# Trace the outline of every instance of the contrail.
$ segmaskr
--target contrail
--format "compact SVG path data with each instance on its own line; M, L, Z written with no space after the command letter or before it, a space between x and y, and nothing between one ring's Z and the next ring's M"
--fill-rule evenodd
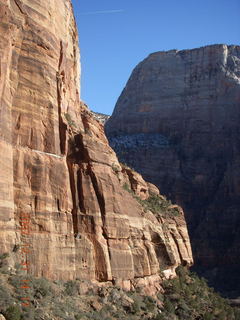
M80 15L88 15L103 14L108 14L117 13L121 13L125 11L123 9L119 9L117 10L110 10L100 11L96 11L88 12L80 13Z

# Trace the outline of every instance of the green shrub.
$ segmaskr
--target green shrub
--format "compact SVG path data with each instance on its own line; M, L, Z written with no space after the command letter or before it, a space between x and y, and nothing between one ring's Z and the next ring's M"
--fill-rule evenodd
M10 256L9 255L8 253L4 253L0 255L0 272L4 274L8 274L9 273L8 266L6 259Z
M8 286L7 288L1 280L0 286L0 312L1 311L3 311L3 309L1 309L2 308L5 306L9 306L9 305L13 304L14 300L12 296L11 297L11 292L8 288Z
M9 253L4 253L0 255L0 262L1 262L7 258L9 257Z
M20 302L21 297L22 297L26 292L29 298L33 299L34 293L32 282L32 277L28 275L14 275L10 277L9 278L9 283L14 287L14 291L17 296ZM30 287L27 289L23 289L22 286L25 285L26 284ZM27 283L23 282L23 280L29 280Z
M11 305L13 306L8 307L4 313L3 313L6 319L7 320L21 320L21 315L22 315L21 311L19 307L15 305Z
M158 196L159 195L150 194L149 198L141 201L143 206L147 209L151 211L156 214L158 214L165 217L172 217L177 216L180 214L178 208L176 207L172 207L172 205L171 201L166 199L166 198Z
M208 312L204 314L206 315L203 316L203 320L213 320L214 319L214 315L211 313Z
M196 274L190 273L187 268L181 267L176 269L178 278L164 281L163 286L165 290L164 299L164 306L163 315L168 319L170 319L170 315L174 315L178 317L178 319L187 319L192 320L196 319L209 320L236 320L233 309L228 305L227 301L222 298L210 288L209 288L205 279L197 277Z
M149 296L145 296L143 300L144 304L145 302L146 309L147 311L152 312L154 311L156 307L156 302L154 298L153 300L153 298Z
M143 319L144 320L197 320L240 320L240 311L236 309L231 308L229 304L209 287L205 279L197 277L195 274L189 272L187 268L180 266L176 271L179 278L165 280L162 285L164 289L164 293L160 292L157 295L159 302L151 297L142 295L142 292L137 291L124 293L120 288L110 287L99 290L98 296L96 296L96 290L91 292L91 297L87 294L79 296L80 281L69 281L65 283L61 281L52 282L42 278L35 278L28 276L31 281L31 288L26 293L30 298L31 306L20 309L21 298L23 291L19 287L21 283L21 279L26 279L27 275L5 276L0 277L0 312L4 314L7 320L51 320L56 318L67 320L116 320L120 319L135 320ZM97 311L93 304L93 298L97 300L100 305ZM125 300L126 296L130 297L134 301L126 304ZM157 304L161 301L160 305Z
M70 127L77 127L76 123L72 120L71 115L69 113L65 113L65 117Z
M34 279L31 284L32 284L34 292L34 297L40 297L38 298L44 297L51 294L52 289L51 286L50 282L47 279L43 278L37 278L39 279Z
M160 313L153 319L156 320L166 320L166 318L164 314Z
M234 311L234 316L235 320L240 320L240 309L236 308L234 308L233 313Z
M74 315L75 319L76 320L81 320L86 319L85 315L86 314L80 311L79 312L79 313Z
M143 302L142 297L136 294L135 294L132 296L130 297L132 298L134 302L131 306L131 313L135 314L140 312L143 305L142 302Z
M31 320L35 320L46 319L42 317L43 315L43 314L42 310L37 309L37 311L34 310L32 306L31 307L27 307L23 308L23 311L21 316L21 320L26 320L24 319Z
M119 171L119 167L117 166L113 163L111 167L112 167L112 170L116 173L120 172Z
M134 193L130 187L127 183L124 183L123 188L125 190L132 194L133 196L137 198L137 197Z
M164 309L169 313L174 313L175 311L175 309L173 304L167 297L164 302Z
M73 281L71 280L69 281L64 284L65 290L65 294L71 296L78 295L78 285L76 281Z
M189 272L187 268L181 265L176 268L176 274L180 277L178 278L183 278L187 275L188 275Z
M180 215L179 211L177 207L172 207L172 203L165 198L154 194L150 194L149 198L145 200L143 200L135 194L128 184L126 182L123 186L123 189L129 192L141 205L144 209L145 211L149 210L153 213L167 218L168 217L174 217Z

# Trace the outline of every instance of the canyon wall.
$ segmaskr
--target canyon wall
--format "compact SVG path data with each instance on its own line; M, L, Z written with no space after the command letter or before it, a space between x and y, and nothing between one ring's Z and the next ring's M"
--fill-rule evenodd
M156 187L146 183L136 172L121 167L115 153L109 146L102 126L80 100L80 58L78 44L78 36L70 0L21 0L0 0L0 143L1 147L0 166L0 253L9 253L9 264L13 271L17 263L26 263L31 274L52 279L62 279L66 280L78 278L105 283L116 283L128 289L140 285L151 291L159 288L160 275L159 270L167 277L175 275L175 268L180 264L192 265L192 255L184 215L179 207L175 207L177 214L168 216L167 212L173 210L170 204L157 214L146 208L140 203L150 197L149 190L155 191L155 196L165 203L164 199L159 196ZM30 217L29 234L22 233L24 222L22 216ZM21 250L27 239L29 247L29 252Z
M117 153L120 160L131 166L142 174L144 178L158 186L162 193L184 208L186 215L193 247L195 264L217 288L230 291L235 289L240 282L238 269L239 269L240 192L240 46L213 45L191 50L157 52L150 55L135 68L115 107L113 114L106 124L106 132L111 145Z

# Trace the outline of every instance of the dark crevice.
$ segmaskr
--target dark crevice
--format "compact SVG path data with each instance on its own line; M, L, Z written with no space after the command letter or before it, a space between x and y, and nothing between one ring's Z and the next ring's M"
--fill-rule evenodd
M30 147L34 146L33 145L33 143L34 135L33 128L31 128L30 135Z
M59 213L61 211L60 206L60 201L61 200L57 199L57 209Z
M60 75L60 71L63 59L63 44L61 40L60 43L60 54L58 68L59 73Z
M67 130L67 126L63 121L61 112L62 94L61 96L62 88L62 78L61 67L63 59L63 45L61 40L60 43L60 53L59 60L58 71L56 76L57 86L57 92L58 110L59 126L59 130L60 148L61 154L65 154L66 152L66 140Z
M108 251L109 259L111 262L111 254L110 250L109 239L107 235L105 227L106 223L106 213L104 196L103 195L99 188L98 182L96 177L90 165L90 163L88 167L92 183L98 202L101 214L102 222L103 225L102 230L102 234L105 239L107 241L107 245ZM103 281L106 281L106 277L105 280Z
M36 214L38 203L38 197L39 196L35 195L34 200L34 206L35 212Z
M78 234L78 219L77 212L78 212L77 208L76 193L76 189L74 176L74 172L73 165L71 161L68 161L68 157L67 159L67 163L69 174L70 183L70 187L71 191L73 208L72 207L72 212L73 226L74 234Z
M170 258L167 250L166 245L162 239L161 239L160 235L154 232L151 236L151 241L154 247L155 252L159 262L160 266L160 267L163 266L165 267L173 265L172 264L171 258Z
M83 187L82 176L82 172L83 168L82 167L79 171L78 169L77 180L77 185L78 197L78 201L80 209L80 211L86 214L86 209L84 205L84 200Z
M75 235L79 233L79 225L78 210L86 214L86 210L84 204L83 188L82 175L83 167L82 163L86 162L88 158L88 154L83 144L83 136L79 133L70 138L68 142L68 149L67 162L69 174L70 184L72 199L73 207L72 211L73 227ZM74 165L78 170L76 175L75 170Z
M96 221L92 215L92 217L87 215L87 209L85 208L83 188L83 175L85 174L89 176L98 202L101 214L103 226L105 225L105 203L103 195L99 187L99 183L95 174L91 166L91 162L87 148L84 145L84 137L80 132L69 139L68 144L68 152L67 161L69 173L73 207L72 214L74 233L76 237L83 229L86 236L92 243L94 248L96 264L95 269L95 276L98 281L103 282L108 280L106 261L102 258L104 254L103 249L98 240L95 238L96 230L94 230ZM108 242L106 233L103 227L103 236ZM94 229L85 229L83 225L89 226ZM79 216L77 211L81 211L83 214ZM108 246L108 252L110 257L109 246ZM91 222L87 220L91 218Z
M105 208L105 201L103 195L99 189L98 182L96 177L93 171L92 170L90 163L88 166L88 170L91 180L93 186L98 202L102 218L104 225L105 219L105 213L106 215Z
M23 11L22 7L22 3L18 0L14 0L15 3L19 9L19 10L23 15L27 14Z
M21 115L20 113L17 119L16 126L15 124L15 129L18 130L21 128Z

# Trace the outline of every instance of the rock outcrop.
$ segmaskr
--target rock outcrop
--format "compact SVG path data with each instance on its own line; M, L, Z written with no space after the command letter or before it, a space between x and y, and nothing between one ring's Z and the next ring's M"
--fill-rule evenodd
M182 206L185 210L193 247L195 264L199 267L209 271L205 275L226 290L236 289L236 285L239 281L239 258L240 192L240 46L213 45L191 50L160 52L153 53L135 68L115 107L113 114L106 124L106 132L112 146L117 153L120 160L133 167L142 174L144 178L158 186L163 194L167 195L170 199Z
M80 100L79 93L80 64L77 31L70 0L40 0L36 2L27 0L0 0L0 103L0 143L1 147L0 166L0 253L9 253L9 264L12 269L16 263L21 262L31 274L52 279L73 279L77 278L106 283L110 281L129 289L133 286L142 286L151 291L159 286L159 268L168 276L174 275L176 266L180 264L192 264L191 250L184 215L178 208L179 215L162 217L141 206L137 196L142 193L140 185L144 187L145 192L148 196L150 190L157 192L154 186L146 184L140 176L130 170L122 169L114 152L109 146L102 126Z
M96 112L92 112L93 117L97 120L104 125L110 117L109 115L104 114Z

